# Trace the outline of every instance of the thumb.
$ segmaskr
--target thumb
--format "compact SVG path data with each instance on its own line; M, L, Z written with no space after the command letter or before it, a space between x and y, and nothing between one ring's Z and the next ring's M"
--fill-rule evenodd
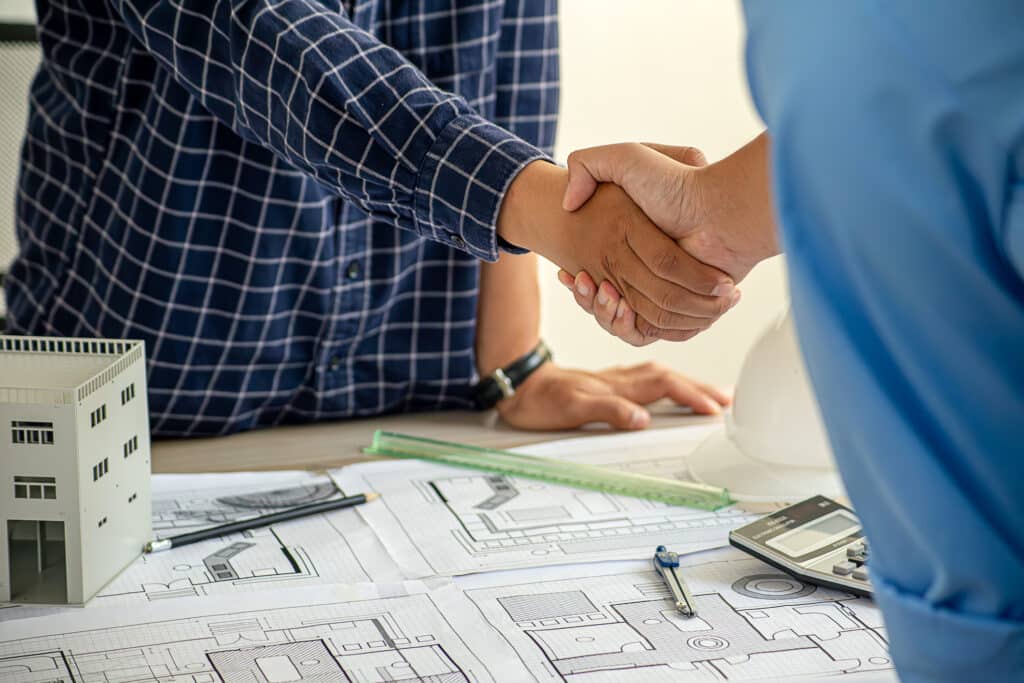
M568 211L574 211L581 207L593 194L599 183L608 182L622 186L628 191L625 180L630 170L644 159L654 155L644 145L637 143L621 143L578 150L570 154L567 160L569 179L563 201L563 208Z
M617 429L626 429L633 430L646 428L650 422L650 415L648 411L639 405L620 396L609 394L596 395L590 394L580 394L573 400L576 405L575 416L578 426L592 422L605 422Z
M688 166L701 167L708 165L708 162L703 152L698 148L686 146L674 146L655 143L642 143L647 147L678 162L688 165Z

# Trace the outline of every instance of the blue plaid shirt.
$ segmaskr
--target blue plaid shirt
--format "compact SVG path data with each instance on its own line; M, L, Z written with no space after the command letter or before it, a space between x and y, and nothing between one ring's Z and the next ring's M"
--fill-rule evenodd
M558 98L557 0L357 0L259 0L38 0L39 33L45 59L33 85L17 202L21 250L8 278L7 293L13 332L146 339L152 426L158 436L226 433L270 424L465 406L475 371L474 347L479 259L494 260L499 252L494 228L503 193L518 171L553 145Z

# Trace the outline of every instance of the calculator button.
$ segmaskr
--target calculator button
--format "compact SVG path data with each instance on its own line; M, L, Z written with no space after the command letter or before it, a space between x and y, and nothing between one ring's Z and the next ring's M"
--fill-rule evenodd
M847 547L847 557L853 558L854 557L863 557L866 553L866 548L864 544L855 544Z
M852 562L847 561L835 564L833 568L833 573L844 576L852 573L859 568Z
M869 577L868 568L865 566L856 568L852 573L853 578L860 580L867 581Z

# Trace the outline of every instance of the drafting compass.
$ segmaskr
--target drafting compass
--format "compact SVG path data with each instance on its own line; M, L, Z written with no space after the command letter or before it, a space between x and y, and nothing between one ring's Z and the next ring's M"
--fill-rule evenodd
M695 602L682 574L677 553L668 551L664 545L657 546L653 561L654 567L661 574L664 581L672 592L677 609L686 617L696 616L697 612Z

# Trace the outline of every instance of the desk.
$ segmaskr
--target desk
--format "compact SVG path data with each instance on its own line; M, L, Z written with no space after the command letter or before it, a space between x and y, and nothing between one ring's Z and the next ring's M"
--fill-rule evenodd
M281 427L247 432L227 437L154 441L152 451L152 472L160 473L215 472L290 469L323 470L372 459L360 451L370 444L375 430L380 429L495 448L507 448L563 438L609 434L609 429L597 428L564 432L527 432L514 429L501 422L493 412L484 413L455 411L391 416L380 418ZM718 419L683 415L678 408L666 405L652 408L652 429L707 423Z

